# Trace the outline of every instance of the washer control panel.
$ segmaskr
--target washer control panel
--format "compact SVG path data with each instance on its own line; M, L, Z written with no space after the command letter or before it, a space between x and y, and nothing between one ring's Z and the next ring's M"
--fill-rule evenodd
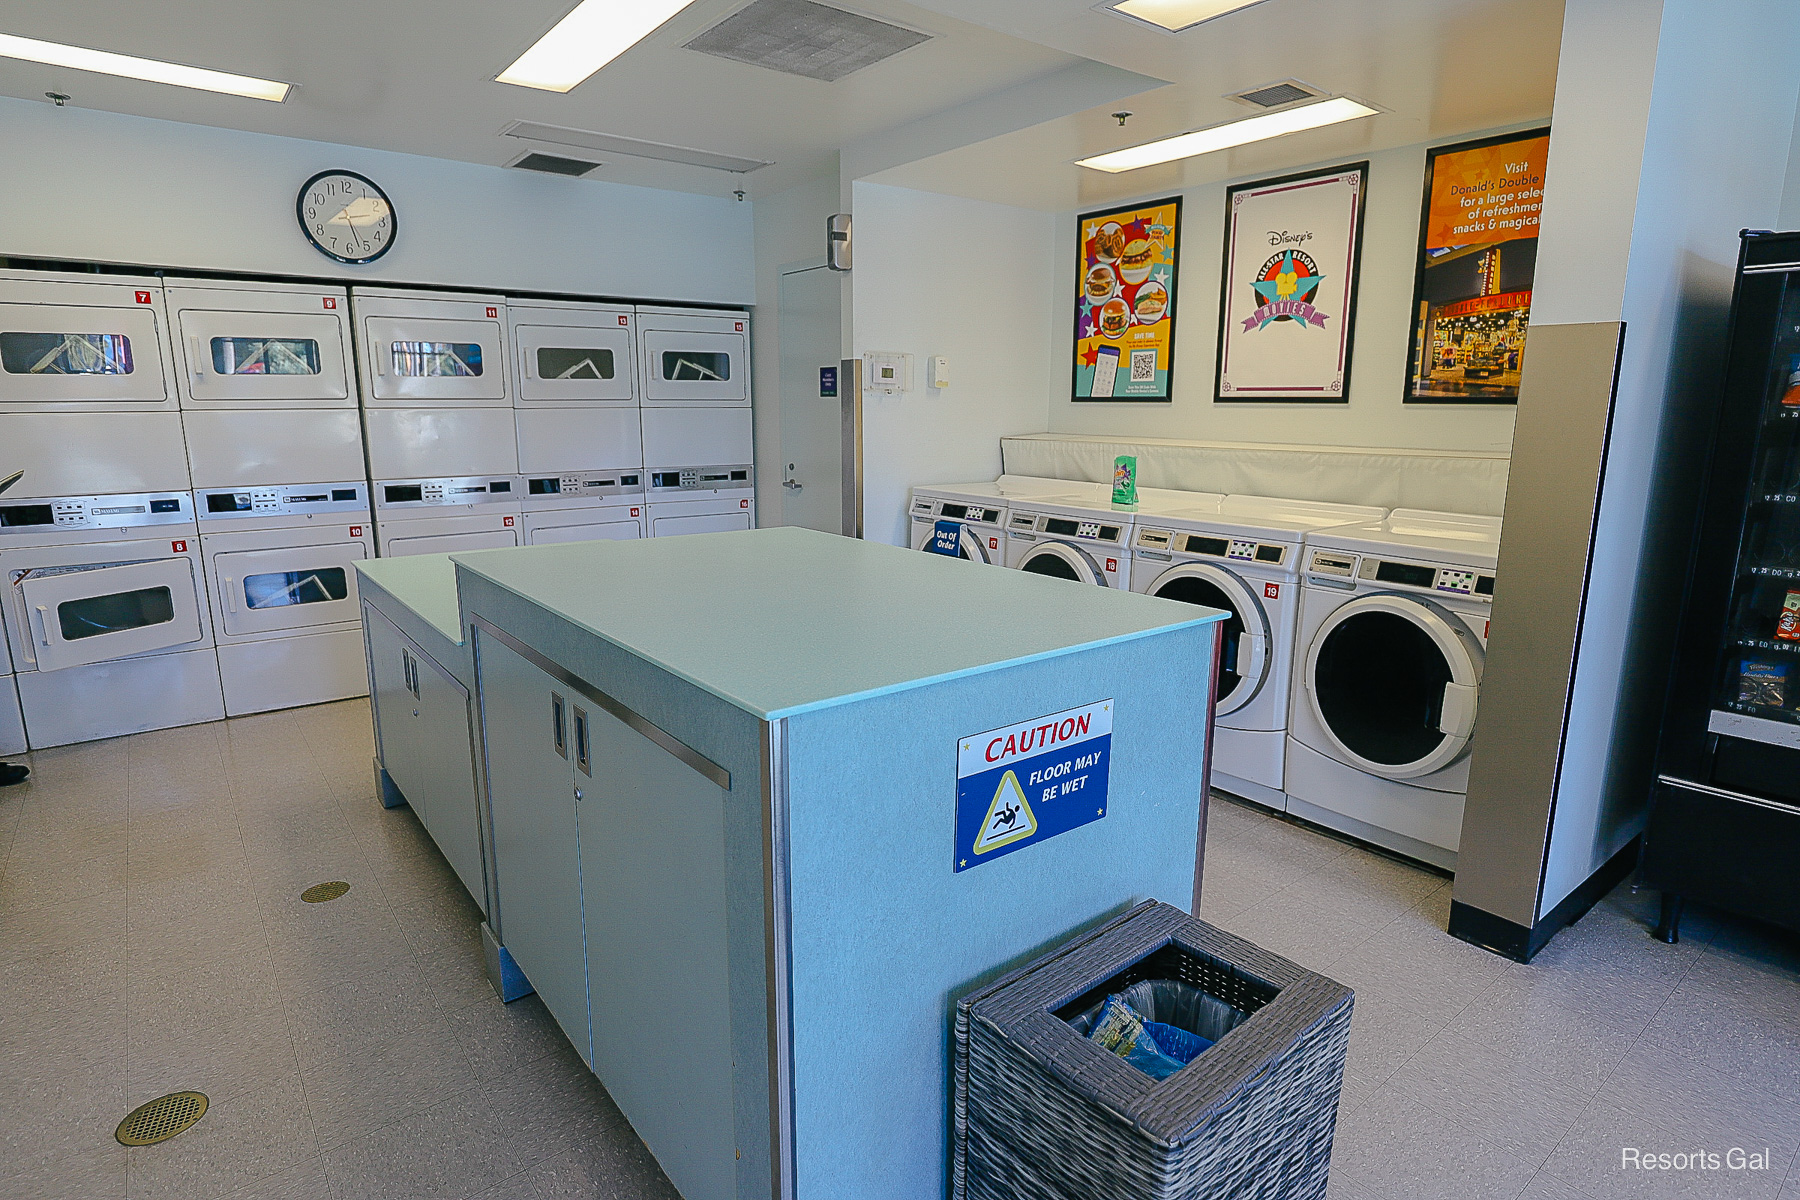
M1125 527L1096 520L1080 519L1040 513L1020 512L1013 515L1009 524L1009 531L1021 535L1036 534L1124 546L1127 532Z
M1149 527L1137 529L1133 542L1134 547L1149 550L1164 550L1266 566L1282 566L1286 559L1289 547L1276 543L1262 543L1253 539L1228 537Z
M1491 602L1496 576L1472 568L1446 567L1437 564L1368 557L1363 560L1359 578L1386 585Z
M183 524L194 522L192 495L180 492L150 493L58 498L0 503L0 536L46 532L50 530L100 529Z
M464 477L460 478L378 481L374 487L377 509L411 509L436 506L463 506L493 503L517 503L521 492L515 477Z
M1002 518L1000 509L939 499L919 498L913 501L911 512L915 518L925 520L946 519L999 526Z

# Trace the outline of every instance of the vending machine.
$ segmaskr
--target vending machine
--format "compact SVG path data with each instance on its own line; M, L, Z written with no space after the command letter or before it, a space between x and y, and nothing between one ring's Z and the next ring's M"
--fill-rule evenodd
M1643 853L1642 882L1664 892L1659 936L1676 941L1683 902L1689 898L1792 928L1800 928L1800 671L1800 233L1743 233L1725 374L1720 394L1699 532L1694 545Z

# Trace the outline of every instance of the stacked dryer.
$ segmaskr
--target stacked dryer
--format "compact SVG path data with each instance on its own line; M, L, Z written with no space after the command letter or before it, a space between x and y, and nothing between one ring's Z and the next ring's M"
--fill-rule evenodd
M748 529L755 525L748 314L738 311L725 312L640 306L636 309L642 413L643 462L648 476L648 515L650 536Z
M38 748L218 719L224 710L161 281L151 278L0 271L0 478L25 472L0 498L0 600L27 740ZM1 701L0 729L13 727L10 702Z
M521 515L518 446L509 376L504 297L465 293L356 288L350 294L378 550L382 556L460 551L518 545Z
M507 310L512 351L519 469L523 476L522 540L525 544L642 538L646 532L642 434L637 388L635 319L631 308L550 300L512 299Z
M214 602L213 618L226 711L230 716L364 695L367 687L353 563L371 556L373 540L356 391L352 385L347 295L342 289L257 283L174 281L166 287L203 557Z

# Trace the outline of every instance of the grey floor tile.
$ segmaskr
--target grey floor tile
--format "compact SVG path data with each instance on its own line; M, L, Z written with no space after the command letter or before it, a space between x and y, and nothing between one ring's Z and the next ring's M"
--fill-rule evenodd
M1574 1087L1594 1087L1604 1080L1641 1034L1648 1017L1639 1014L1641 997L1635 994L1577 989L1568 982L1526 966L1512 965L1450 1022L1454 1030L1514 1055L1546 1076Z
M368 1132L407 1119L474 1088L478 1079L463 1045L446 1022L434 1019L365 1052L311 1062L301 1069L307 1103L321 1148L368 1136Z
M9 862L7 871L0 878L0 911L17 912L40 905L64 903L117 891L127 886L126 847L119 845L94 857L80 860L47 861L28 853L20 855L17 862Z
M488 995L445 1012L442 1017L468 1057L478 1078L486 1081L502 1078L551 1054L563 1052L568 1046L566 1036L535 993L503 1005L490 988Z
M381 1047L431 1023L438 1011L435 1001L409 963L392 965L380 973L368 972L347 979L311 981L284 991L281 998L294 1034L296 1051L303 1066L379 1051Z
M111 1135L119 1118L114 1116L111 1128L82 1130L83 1136L77 1144L11 1146L6 1138L0 1135L0 1152L4 1155L5 1169L0 1171L0 1200L61 1200L66 1197L82 1200L127 1200L127 1150Z
M1373 1195L1398 1200L1513 1199L1538 1171L1548 1147L1525 1153L1519 1147L1491 1142L1478 1131L1385 1088L1378 1100L1340 1121L1333 1157L1333 1168Z
M682 1200L641 1141L628 1135L622 1138L588 1143L552 1156L472 1196L470 1200Z
M215 1104L260 1090L272 1079L292 1078L299 1065L285 1010L277 1005L260 1009L212 1005L206 1019L190 1011L150 1014L130 1024L127 1053L128 1108L173 1091L199 1090Z
M1448 1018L1442 1013L1409 1005L1401 1001L1379 997L1359 998L1354 1006L1346 1060L1346 1071L1371 1084L1384 1084L1442 1031Z
M55 1112L97 1103L122 1115L126 1092L126 1010L122 995L66 1000L60 1003L13 1006L0 1001L0 1081L0 1127L13 1127L41 1111Z
M1597 1200L1578 1190L1571 1185L1546 1172L1540 1170L1517 1200Z
M1379 996L1450 1016L1455 1015L1486 991L1507 968L1507 961L1424 924L1396 920L1331 963L1330 975L1357 992L1359 1000Z
M1245 909L1220 922L1221 927L1250 940L1269 951L1288 958L1302 966L1329 975L1329 966L1376 935L1377 929L1296 893L1280 892L1261 904Z
M324 1171L322 1159L309 1158L286 1170L259 1180L224 1196L221 1200L338 1200L338 1196Z
M1479 1132L1485 1141L1518 1147L1522 1153L1545 1155L1584 1111L1597 1088L1580 1086L1544 1075L1510 1051L1495 1048L1453 1030L1446 1030L1430 1040L1389 1079L1386 1087L1429 1110Z
M191 1200L228 1195L304 1163L316 1155L316 1142L296 1072L269 1079L263 1089L212 1104L199 1122L166 1143L128 1150L131 1200Z

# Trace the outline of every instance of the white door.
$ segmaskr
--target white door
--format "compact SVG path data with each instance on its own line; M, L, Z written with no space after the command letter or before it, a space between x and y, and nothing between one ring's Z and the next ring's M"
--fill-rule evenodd
M237 635L301 628L358 619L354 563L367 557L362 542L354 541L334 544L220 553L212 556L212 570L226 634Z
M19 304L0 304L0 412L16 406L52 404L86 410L98 407L148 407L169 402L154 305L125 307Z
M644 353L645 402L665 404L739 402L748 404L747 332L702 332L645 329L641 337Z
M178 315L178 355L182 362L183 390L195 406L242 406L247 403L342 402L353 407L342 318L335 313L276 313L202 310L183 310Z
M627 316L621 313L615 326L518 325L513 329L520 368L519 403L523 405L609 402L635 404L635 374L632 353L633 333Z
M500 322L496 320L461 320L372 316L364 319L373 399L403 406L417 404L487 404L507 399Z
M1428 775L1453 763L1465 750L1473 733L1484 656L1479 640L1457 616L1429 600L1390 593L1376 593L1357 598L1333 611L1319 626L1309 646L1302 679L1314 716L1345 762L1380 777L1403 781Z
M1231 571L1207 563L1185 563L1169 568L1150 585L1148 594L1225 611L1229 615L1221 628L1223 642L1217 691L1217 715L1225 715L1244 707L1258 694L1268 673L1271 646L1270 625L1263 604L1246 582Z
M781 275L777 335L779 341L782 496L781 524L844 533L843 506L844 477L841 391L845 381L835 379L840 365L841 276L821 265ZM821 369L828 370L836 385L828 390L822 382Z
M385 557L395 557L424 554L451 553L497 548L514 547L519 544L516 531L511 529L412 536L383 533L382 552Z
M1020 560L1019 569L1023 571L1068 580L1108 586L1106 574L1083 550L1071 544L1057 541L1045 541L1033 545Z
M29 625L27 632L40 670L51 671L179 647L202 640L201 604L191 561L184 556L82 568L50 569L43 574L28 576L18 585Z
M670 516L658 516L653 513L651 519L651 536L656 537L686 534L735 531L751 529L750 514L743 511L732 511L723 513Z
M596 520L581 521L572 515L567 518L568 523L534 525L527 516L526 544L539 545L598 540L635 540L644 537L641 521L634 519Z

